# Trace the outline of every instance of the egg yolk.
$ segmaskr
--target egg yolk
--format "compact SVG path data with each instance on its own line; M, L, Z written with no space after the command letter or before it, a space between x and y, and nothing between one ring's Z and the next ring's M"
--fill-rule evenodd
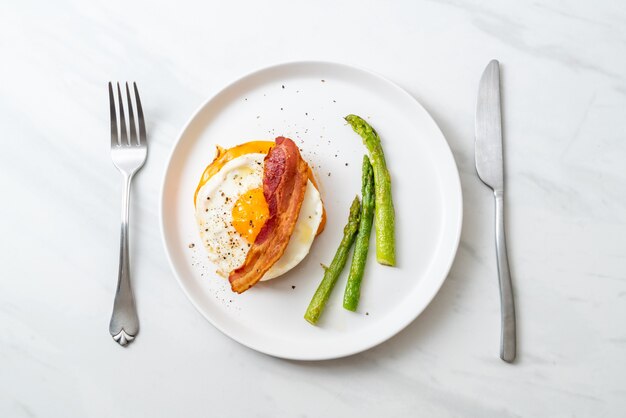
M263 193L262 187L250 190L239 197L235 203L232 212L232 224L236 231L250 243L254 242L258 234L269 216L269 209Z

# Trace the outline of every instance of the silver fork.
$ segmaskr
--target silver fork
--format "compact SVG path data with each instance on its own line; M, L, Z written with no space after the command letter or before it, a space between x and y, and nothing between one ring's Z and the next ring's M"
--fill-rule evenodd
M139 323L134 299L130 281L129 254L129 207L131 182L134 175L144 164L147 156L147 147L144 117L137 87L133 82L139 132L137 136L133 104L128 84L126 82L126 96L129 115L129 133L127 133L122 94L119 83L117 85L119 116L120 129L118 134L115 99L112 83L110 81L108 85L109 92L111 129L111 155L114 164L123 175L124 187L122 200L119 272L118 273L118 283L109 327L109 331L114 340L123 346L133 341L139 330Z

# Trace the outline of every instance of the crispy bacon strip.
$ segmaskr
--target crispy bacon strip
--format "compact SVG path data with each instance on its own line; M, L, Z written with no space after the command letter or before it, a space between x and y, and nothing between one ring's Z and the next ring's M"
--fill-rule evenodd
M269 208L269 217L251 247L242 266L230 273L229 278L232 290L238 293L242 293L257 283L270 268L283 254L293 232L302 204L307 184L308 165L301 157L297 146L290 138L279 137L275 139L276 145L271 148L264 160L263 192Z

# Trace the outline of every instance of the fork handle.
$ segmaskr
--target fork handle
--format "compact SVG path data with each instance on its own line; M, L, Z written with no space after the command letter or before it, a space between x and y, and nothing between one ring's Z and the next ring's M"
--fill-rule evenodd
M118 281L111 320L110 319L109 331L114 340L123 346L133 341L139 330L139 323L130 280L129 255L129 213L130 191L132 175L124 174L124 187L122 199L122 215L120 239L120 255L119 264Z
M501 335L500 356L502 360L509 363L514 361L516 356L516 322L512 282L509 267L506 245L504 218L504 195L502 191L497 191L494 193L495 199L495 218L496 250L501 306Z

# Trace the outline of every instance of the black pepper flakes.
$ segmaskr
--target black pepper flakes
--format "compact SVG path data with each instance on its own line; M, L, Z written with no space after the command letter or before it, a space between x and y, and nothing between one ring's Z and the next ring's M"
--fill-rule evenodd
M195 244L193 243L191 243L187 246L190 248L194 248L195 246Z
M293 290L294 289L297 287L294 285L291 286Z

